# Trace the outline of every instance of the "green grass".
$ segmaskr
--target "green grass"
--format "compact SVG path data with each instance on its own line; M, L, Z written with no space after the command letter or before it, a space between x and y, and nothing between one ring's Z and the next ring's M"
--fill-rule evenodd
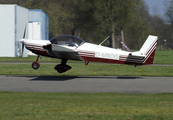
M156 51L155 53L154 64L173 64L173 51L171 50L169 51Z
M86 66L83 64L79 64L71 63L70 66L72 66L72 69L64 73L60 74L55 70L54 71L54 66L57 64L41 64L41 67L37 70L33 70L30 64L12 64L14 65L8 64L4 64L6 65L0 64L1 72L0 70L0 75L40 75L47 76L51 75L56 76L173 76L173 66L140 66L136 67L129 65L124 65L106 64L97 64L91 63L87 66Z
M173 120L173 94L129 94L107 93L22 93L4 92L0 92L0 119L5 120L21 120L25 119L40 120L44 119L45 120L55 120L53 119L62 120L69 120L67 119L74 120L111 120Z
M0 58L0 62L10 62L21 63L25 62L30 63L30 64L11 64L13 65L7 64L0 64L1 72L0 70L0 75L50 75L77 76L173 76L173 66L137 66L136 68L133 66L127 65L107 64L98 63L94 63L90 62L88 66L84 66L84 61L68 61L68 64L73 68L65 73L61 74L60 74L55 71L54 68L55 65L60 63L61 61L58 59L52 59L47 57L43 57L43 59L39 61L41 65L41 66L38 70L34 70L31 68L31 63L36 60L36 56L30 56L26 58L17 58L19 57L13 58ZM154 64L173 64L173 51L156 51L155 58L154 62L156 63ZM45 63L55 63L53 64L43 64Z

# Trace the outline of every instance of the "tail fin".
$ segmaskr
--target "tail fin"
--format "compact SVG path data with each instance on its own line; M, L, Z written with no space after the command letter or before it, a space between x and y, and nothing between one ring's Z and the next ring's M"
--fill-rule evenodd
M149 35L147 39L139 51L130 53L126 60L125 64L128 64L136 66L139 65L144 65L153 64L155 52L157 43L157 38L158 40L157 36L155 36Z
M145 61L144 59L143 65L153 64L155 52L156 48L157 42L158 37L157 36L149 35L147 39L141 48L139 52L143 55L145 56Z

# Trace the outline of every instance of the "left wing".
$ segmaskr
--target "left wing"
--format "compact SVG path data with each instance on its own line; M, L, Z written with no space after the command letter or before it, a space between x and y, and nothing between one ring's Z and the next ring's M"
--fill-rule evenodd
M80 56L76 50L76 46L68 46L62 45L52 44L48 44L50 45L43 46L43 47L49 55L50 55L56 58L61 59L76 60L83 60Z

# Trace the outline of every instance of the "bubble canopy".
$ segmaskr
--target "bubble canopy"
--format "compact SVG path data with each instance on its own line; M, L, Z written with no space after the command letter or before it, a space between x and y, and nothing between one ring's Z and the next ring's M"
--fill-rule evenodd
M85 41L75 36L71 35L59 35L61 36L57 36L51 39L50 40L51 43L54 44L60 45L75 46L79 46L83 44L84 42L85 44Z

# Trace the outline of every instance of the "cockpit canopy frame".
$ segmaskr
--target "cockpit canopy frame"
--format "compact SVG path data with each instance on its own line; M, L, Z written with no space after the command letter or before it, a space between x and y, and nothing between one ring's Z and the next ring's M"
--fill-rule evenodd
M53 44L62 45L70 46L74 46L78 47L84 43L86 42L80 38L77 37L72 35L60 35L55 37L51 39L50 38L50 42Z

